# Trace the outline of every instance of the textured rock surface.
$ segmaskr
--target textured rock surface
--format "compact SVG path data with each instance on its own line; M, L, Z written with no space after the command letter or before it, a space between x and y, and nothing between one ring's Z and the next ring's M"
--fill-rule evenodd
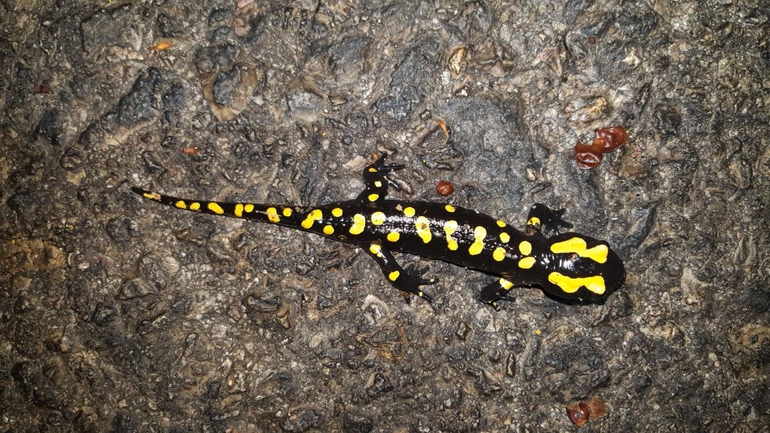
M111 4L103 1L16 2L0 2L0 146L0 430L5 431L350 431L563 431L572 428L563 407L596 396L607 402L608 414L581 427L588 431L758 431L770 424L770 288L770 141L770 45L770 11L754 1L606 2L388 2L155 1ZM532 202L564 207L576 229L609 240L627 262L627 284L603 305L565 305L525 288L498 313L475 301L487 277L439 262L419 262L443 282L433 288L437 311L418 301L407 306L369 259L354 248L295 231L164 209L130 194L131 185L189 197L310 204L356 197L361 187L359 170L370 153L384 151L409 168L398 174L405 190L393 196L451 202L495 215L520 227ZM572 151L576 140L591 141L593 128L616 125L629 130L629 142L591 171L577 170ZM451 180L456 192L446 199L434 191L438 180ZM452 136L447 140L436 119L444 120Z

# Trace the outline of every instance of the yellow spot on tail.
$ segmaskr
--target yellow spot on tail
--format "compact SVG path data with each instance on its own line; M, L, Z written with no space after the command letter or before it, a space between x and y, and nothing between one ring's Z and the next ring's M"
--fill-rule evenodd
M534 257L528 256L530 257L521 258L523 259L519 260L518 265L521 269L530 269L535 265L536 261Z
M532 246L530 242L526 241L522 241L519 245L518 247L521 254L527 256L531 254L532 250Z
M474 242L469 248L469 254L473 255L477 255L481 253L483 249L484 245L483 241L486 236L487 232L485 228L481 226L477 226L474 230Z
M276 223L280 222L280 218L275 207L268 207L266 211L266 215L269 221L275 223Z
M458 223L454 220L450 220L445 222L443 228L446 234L447 245L448 249L452 251L456 251L459 246L456 239L452 235L457 231Z
M385 214L382 212L377 211L379 212L374 212L371 217L371 221L373 225L378 226L383 224L386 218Z
M536 227L540 227L541 223L540 219L537 217L532 217L527 221L527 225L531 225Z
M374 255L378 257L382 257L383 256L380 245L375 244L371 244L373 245L370 245L369 251Z
M349 231L351 234L356 235L360 234L364 231L365 227L366 220L364 216L360 214L355 214L353 218L353 223L350 228Z
M493 259L497 261L502 261L505 257L506 253L505 249L501 247L498 247L494 250L493 255Z
M144 197L151 200L160 201L161 199L161 195L157 193L154 193L146 192L141 195Z
M246 204L244 207L245 212L249 213L253 212L253 211L255 207L253 204Z
M207 208L211 211L219 215L224 214L224 211L220 205L214 202L210 202L207 204Z
M380 188L382 187L382 182L378 180L374 182L375 187Z
M415 225L416 231L418 235L422 240L426 244L430 242L432 238L432 235L430 229L429 219L424 216L420 216L415 220Z
M575 278L564 275L558 272L553 272L549 274L548 281L556 285L563 291L567 293L573 293L582 287L596 294L600 295L604 294L606 289L605 282L602 276L596 276Z
M391 272L388 275L388 279L391 281L396 281L400 275L400 271L396 270Z
M325 225L323 229L323 233L327 235L332 235L334 232L334 228L330 225Z
M317 209L312 210L301 223L301 226L305 229L310 229L316 220L321 220L323 216L322 212Z
M502 228L506 226L506 223L505 222L501 220L497 220L496 222L498 226Z
M184 201L180 200L175 203L175 207L179 208L180 209L187 209L186 203Z
M201 206L199 202L194 202L190 204L189 209L193 211L199 211Z
M456 211L455 207L449 204L448 203L445 207L446 211L452 213Z
M387 240L391 242L397 242L400 238L400 234L397 232L390 232L387 236Z
M343 210L340 208L333 208L331 212L333 216L338 218L342 216L343 214Z
M582 238L576 236L564 241L552 244L550 248L552 252L557 254L564 253L574 253L584 258L589 258L598 263L604 263L606 262L609 250L608 246L604 244L600 244L588 249L586 241Z
M370 173L376 173L379 171L376 168L372 167L368 168L368 170Z
M500 285L504 288L502 289L509 290L513 287L513 283L503 278L500 278L499 281Z
M379 195L374 193L368 195L368 200L372 202L376 201L379 199Z
M415 215L415 209L412 207L406 207L403 212L406 216L411 218L412 217Z
M501 232L499 236L500 240L504 243L508 243L510 240L510 235L507 233L505 232Z
M244 208L243 204L237 203L234 210L234 215L238 217L242 217Z
M282 215L283 213L284 217L289 217L291 216L293 212L291 208L290 208L287 207L282 210Z

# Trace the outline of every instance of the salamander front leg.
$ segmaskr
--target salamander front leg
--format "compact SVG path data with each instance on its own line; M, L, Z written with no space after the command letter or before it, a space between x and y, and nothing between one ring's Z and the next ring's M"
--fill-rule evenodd
M497 310L501 310L498 301L503 299L507 299L509 296L508 292L513 287L513 283L503 278L500 278L482 289L479 299L482 302L490 305Z
M551 231L558 230L559 227L571 228L573 225L565 221L561 217L565 210L563 209L552 210L547 206L541 203L537 203L532 206L529 212L527 219L526 230L527 235L532 235L536 233L541 233L541 231Z
M406 166L398 164L385 164L384 162L387 157L385 152L381 157L368 164L364 169L362 175L365 185L365 189L356 199L364 203L373 203L385 198L387 194L389 185L398 191L402 188L388 177L389 173L403 169Z
M396 261L391 253L377 244L371 244L367 249L368 254L373 257L381 267L383 273L390 283L390 284L401 292L407 302L411 302L411 295L413 294L428 301L432 307L433 302L433 298L429 295L421 290L419 286L435 284L439 280L435 278L427 279L423 279L420 271L411 266L407 266L405 270Z

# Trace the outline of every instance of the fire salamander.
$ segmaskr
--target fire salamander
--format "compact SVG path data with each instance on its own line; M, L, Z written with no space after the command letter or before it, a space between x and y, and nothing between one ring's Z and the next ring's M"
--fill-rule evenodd
M500 277L480 291L480 300L499 310L498 301L504 298L515 285L539 286L550 294L562 299L596 300L608 294L622 284L625 275L623 263L604 241L576 233L562 233L547 238L542 231L572 226L560 218L564 210L552 210L542 204L535 204L530 210L524 232L518 231L502 221L476 211L451 205L420 201L385 200L389 185L399 191L398 185L388 176L391 172L403 169L404 165L385 164L385 155L366 166L363 171L364 191L354 200L312 207L258 204L239 202L230 203L181 199L132 187L134 192L162 204L195 212L260 221L307 231L336 240L361 246L378 264L390 284L401 292L408 302L413 294L432 303L433 298L422 290L421 286L437 283L437 278L426 279L412 266L402 268L391 253L397 251L445 261Z

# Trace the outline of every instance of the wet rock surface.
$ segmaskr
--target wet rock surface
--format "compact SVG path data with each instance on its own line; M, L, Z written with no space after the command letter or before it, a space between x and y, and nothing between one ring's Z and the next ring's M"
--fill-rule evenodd
M564 407L597 396L606 401L608 415L581 427L591 431L760 431L770 424L770 274L770 166L768 10L756 2L567 2L532 1L510 5L478 2L186 2L0 2L0 201L0 430L5 431L350 431L564 431L571 428ZM494 215L520 228L532 202L562 207L577 231L609 240L626 262L625 286L601 305L567 305L524 287L497 313L475 299L490 277L440 262L418 261L442 281L429 289L437 300L436 312L418 299L408 306L367 256L353 247L292 230L162 208L129 192L132 185L187 197L306 205L354 198L361 190L360 170L371 154L386 151L408 168L398 173L401 198L450 202ZM576 168L574 142L593 138L593 128L619 125L629 130L629 142L589 171ZM451 182L455 193L443 198L434 188L440 180Z

